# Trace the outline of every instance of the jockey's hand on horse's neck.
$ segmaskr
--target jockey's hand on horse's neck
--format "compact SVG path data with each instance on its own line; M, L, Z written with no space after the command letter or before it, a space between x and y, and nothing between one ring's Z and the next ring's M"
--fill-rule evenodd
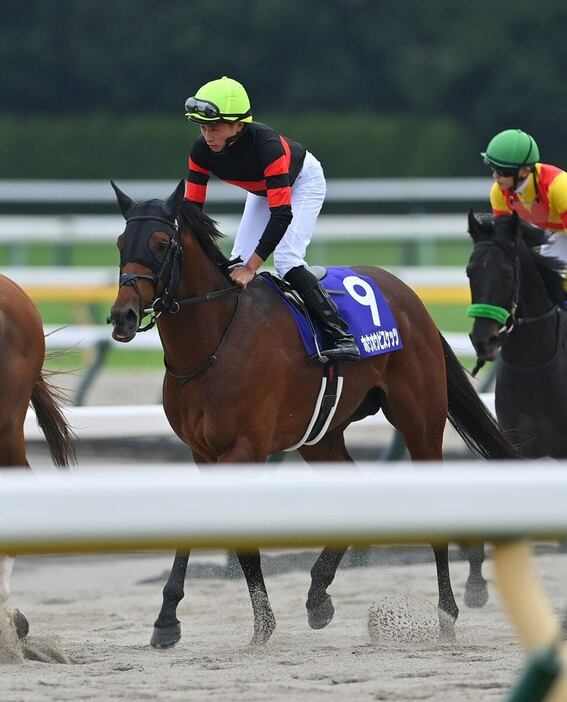
M263 261L258 255L254 253L245 265L234 268L230 273L231 280L244 289L254 278L257 270L262 265Z

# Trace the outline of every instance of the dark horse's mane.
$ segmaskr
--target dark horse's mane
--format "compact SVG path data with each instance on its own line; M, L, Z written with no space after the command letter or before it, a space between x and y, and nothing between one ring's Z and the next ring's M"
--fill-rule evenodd
M517 239L520 257L523 254L531 259L541 276L549 296L557 305L564 302L566 296L563 273L566 264L557 258L540 254L538 249L550 242L553 232L534 225L524 220L518 219L519 235ZM497 217L490 214L484 214L477 217L482 233L487 235L485 239L493 239ZM499 215L502 219L511 217L511 215Z
M222 272L227 275L229 260L218 247L217 241L225 236L217 229L217 222L210 217L205 213L196 205L184 199L181 204L177 215L180 231L187 229L191 230L195 236L205 255L209 260L219 267Z

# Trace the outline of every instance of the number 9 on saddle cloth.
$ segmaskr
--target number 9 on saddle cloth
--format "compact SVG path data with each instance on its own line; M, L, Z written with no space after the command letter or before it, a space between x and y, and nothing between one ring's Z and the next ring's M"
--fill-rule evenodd
M393 352L404 347L397 325L388 303L375 282L370 278L354 272L350 268L333 267L323 268L318 266L317 273L320 269L324 276L317 276L337 306L341 317L348 325L349 332L354 336L362 358ZM320 355L323 342L323 331L316 321L310 318L297 293L285 282L267 273L261 273L259 277L286 303L295 321L308 356L324 363L328 360Z

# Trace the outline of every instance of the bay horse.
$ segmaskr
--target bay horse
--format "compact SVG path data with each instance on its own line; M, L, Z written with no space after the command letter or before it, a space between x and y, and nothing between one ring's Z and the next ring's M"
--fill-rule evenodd
M62 398L58 390L51 386L43 369L45 357L45 342L42 322L38 309L28 295L15 282L0 274L0 385L2 389L0 397L0 468L28 467L24 437L24 422L30 402L34 409L37 421L45 436L54 464L59 467L66 467L75 460L72 433L60 406ZM0 555L0 606L8 619L15 627L20 639L27 634L29 626L25 616L18 610L9 610L6 603L10 594L10 578L15 559L9 555Z
M525 457L534 458L544 457L567 458L567 315L563 271L565 264L558 259L543 255L538 250L549 242L552 233L521 220L516 213L501 216L483 215L477 217L469 212L469 230L474 246L467 268L472 300L468 315L475 318L470 336L478 358L477 367L496 358L497 350L501 348L501 362L497 370L495 390L495 408L500 427Z
M321 384L322 367L308 360L295 323L281 299L258 277L243 291L231 283L227 271L229 263L216 244L221 235L207 214L185 200L183 180L165 201L155 199L137 203L112 183L127 226L116 242L120 255L119 289L108 319L114 339L126 343L135 337L145 316L154 312L164 352L165 375L163 390L163 407L174 432L190 447L196 464L265 462L270 455L294 446L306 432ZM443 433L447 417L468 445L485 458L510 458L518 456L474 390L463 369L414 291L388 272L369 266L356 266L351 271L374 279L391 307L404 343L404 349L339 366L345 383L338 407L325 435L316 443L298 448L306 462L353 461L345 446L344 431L350 423L381 410L403 437L413 461L441 461ZM177 553L163 593L162 605L150 643L159 648L175 645L182 634L175 610L183 596L189 553ZM335 610L327 591L346 549L325 548L314 564L306 605L311 628L322 628L330 622ZM267 642L276 626L261 568L258 549L237 555L248 586L254 617L253 645ZM438 578L440 635L451 639L458 611L450 581L447 544L433 546Z

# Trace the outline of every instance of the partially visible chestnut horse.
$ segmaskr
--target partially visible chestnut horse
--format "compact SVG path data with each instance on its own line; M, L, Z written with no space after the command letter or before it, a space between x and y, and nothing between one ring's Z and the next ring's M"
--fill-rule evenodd
M110 314L114 339L129 343L139 330L143 316L154 310L163 347L166 371L163 400L165 412L176 434L190 446L196 463L265 462L268 456L293 446L305 434L321 384L321 368L308 360L291 314L267 285L257 279L243 292L233 286L227 274L227 260L215 244L220 234L209 217L183 199L184 181L166 201L151 200L138 204L113 185L127 226L118 239L121 272L117 297ZM383 270L361 265L352 271L373 278L390 304L405 348L340 367L344 382L340 403L328 430L319 443L298 449L306 461L351 461L342 435L349 424L382 409L390 422L400 431L413 460L441 461L443 432L447 416L466 442L486 458L509 458L517 456L476 394L464 371L418 297L397 278ZM327 589L345 551L325 548L313 567L307 605L309 624L320 629L330 622L334 611ZM172 646L181 636L175 609L183 595L188 553L178 553L163 593L163 603L151 642L156 647ZM247 581L254 614L254 643L266 642L276 626L261 571L260 556L258 551L237 554ZM451 638L458 612L449 577L447 544L434 546L438 578L441 633Z
M45 355L45 345L42 320L33 302L23 290L7 277L0 275L0 468L28 466L24 440L24 422L30 401L35 411L38 423L45 435L53 461L58 467L66 466L75 459L71 432L59 406L59 395L48 383L42 371ZM10 577L14 562L13 556L0 555L0 607L14 624L20 637L27 635L28 624L24 615L18 610L9 611L6 606L10 591Z

